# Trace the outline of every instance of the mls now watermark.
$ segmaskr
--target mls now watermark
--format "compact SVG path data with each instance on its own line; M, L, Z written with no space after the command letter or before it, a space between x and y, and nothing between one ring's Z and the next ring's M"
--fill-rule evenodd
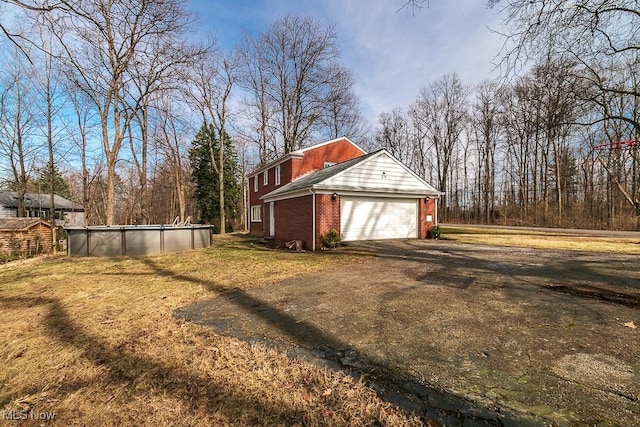
M54 420L56 416L56 413L46 411L42 412L31 409L31 410L6 411L2 410L2 420L34 420L47 421Z

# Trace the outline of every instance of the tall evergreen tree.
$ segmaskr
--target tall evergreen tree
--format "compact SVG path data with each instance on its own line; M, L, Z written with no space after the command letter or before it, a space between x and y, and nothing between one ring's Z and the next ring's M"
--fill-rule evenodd
M240 170L238 164L237 157L228 134L224 134L223 145L220 137L216 133L213 126L204 124L196 136L189 151L189 155L192 168L192 180L195 185L195 197L199 214L199 222L217 225L215 230L219 232L218 228L220 223L220 208L219 177L215 172L211 160L209 143L213 141L213 148L216 159L222 145L224 150L224 201L226 220L226 230L232 229L232 222L239 220L242 214L240 207L242 196L242 189L240 181Z
M37 179L31 183L32 191L45 194L49 193L51 190L51 182L53 182L53 193L68 199L72 199L72 193L71 188L67 180L62 175L56 163L52 165L48 162L46 166L41 168ZM50 179L53 174L53 180Z

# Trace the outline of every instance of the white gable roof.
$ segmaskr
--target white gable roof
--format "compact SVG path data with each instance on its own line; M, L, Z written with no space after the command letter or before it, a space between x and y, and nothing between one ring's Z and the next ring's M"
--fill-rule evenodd
M309 191L328 192L360 193L393 195L410 197L435 196L443 194L430 185L384 149L376 152L307 174L288 184L261 197L266 201L290 198L309 193Z
M377 191L391 193L405 193L422 194L426 192L431 193L439 193L436 189L427 183L384 149L352 167L320 183L328 188L356 191Z

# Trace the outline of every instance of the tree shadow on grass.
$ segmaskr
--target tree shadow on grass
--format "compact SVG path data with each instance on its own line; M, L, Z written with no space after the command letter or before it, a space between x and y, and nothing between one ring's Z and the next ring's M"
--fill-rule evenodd
M57 299L40 297L30 298L0 296L0 302L5 306L17 310L39 307L47 309L43 323L52 338L67 346L81 350L82 357L94 365L106 367L103 380L118 387L130 388L142 375L152 373L151 377L144 378L155 393L161 392L181 401L193 412L206 407L208 412L213 413L220 411L232 419L240 415L247 416L243 408L257 408L254 415L247 421L258 424L264 424L265 420L284 425L296 422L306 418L306 414L301 410L279 406L262 405L249 395L239 390L230 390L223 384L217 384L214 378L194 375L190 372L149 359L131 354L119 346L114 347L78 327ZM73 382L61 382L57 388L58 398L62 394L70 394L91 384L85 380ZM43 390L39 385L35 390L21 390L16 393L37 394ZM184 390L194 390L185 395Z
M387 366L384 361L376 360L365 354L355 354L348 343L308 322L284 311L276 305L258 298L241 289L231 290L212 281L174 272L161 266L152 258L141 258L143 262L158 276L200 285L241 310L260 318L300 345L308 349L330 349L323 355L344 365L345 356L357 360L359 370L375 382L380 393L386 399L424 416L443 422L461 423L469 419L477 425L500 425L502 419L519 419L508 411L484 409L471 402L432 386L414 383L410 375ZM286 424L303 419L306 414L293 408L262 405L240 390L223 391L223 384L217 384L214 379L204 376L194 376L180 369L146 358L134 355L122 348L112 346L98 337L89 335L75 324L58 299L52 298L6 298L0 297L0 301L14 306L19 309L36 305L48 308L43 322L51 337L80 350L84 358L94 364L107 367L106 374L109 381L117 384L130 385L143 374L151 371L155 373L149 380L153 388L183 402L194 411L204 407L213 412L221 411L232 418L239 413L234 408L260 407L255 412L273 421ZM198 390L185 396L180 393L185 390ZM83 385L66 384L69 390Z
M364 375L376 389L382 398L400 406L407 411L444 424L460 424L468 422L479 426L502 425L502 421L507 420L524 425L538 425L542 420L537 417L514 412L496 405L491 409L485 408L465 398L452 394L433 385L418 383L413 376L368 355L354 350L349 343L307 321L298 318L286 312L275 302L263 300L241 289L230 290L207 280L174 273L161 267L148 257L144 262L159 275L169 277L174 280L189 282L204 286L210 291L218 294L217 300L230 303L239 309L262 320L303 348L322 358L334 361L350 374ZM211 301L204 301L202 309ZM265 343L277 347L277 343ZM181 316L189 320L190 316Z

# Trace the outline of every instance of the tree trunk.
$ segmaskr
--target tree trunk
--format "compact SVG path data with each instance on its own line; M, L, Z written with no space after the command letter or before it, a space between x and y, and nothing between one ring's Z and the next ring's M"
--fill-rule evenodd
M224 135L220 135L220 143L218 159L219 163L219 188L220 210L220 234L222 235L226 234L226 222L225 207L224 172L224 154L225 146Z
M105 209L106 225L115 225L115 161L109 160L107 166L106 196L105 205Z
M562 179L561 162L563 163L565 159L561 159L560 149L558 147L558 142L554 140L553 142L553 146L555 161L555 166L554 170L555 176L555 187L557 198L557 210L558 216L556 224L558 226L562 225L563 219L563 212Z

